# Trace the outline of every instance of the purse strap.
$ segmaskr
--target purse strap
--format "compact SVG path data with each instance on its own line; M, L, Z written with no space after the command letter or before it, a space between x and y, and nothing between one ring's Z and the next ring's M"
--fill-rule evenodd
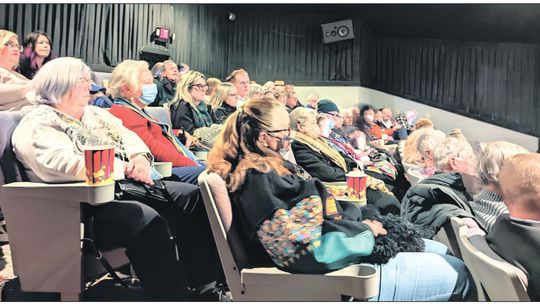
M91 216L89 221L88 228L89 238L83 238L82 241L88 243L96 258L111 276L115 282L120 284L127 289L132 289L129 285L121 279L113 268L102 253L98 248L95 242L94 225L94 216Z

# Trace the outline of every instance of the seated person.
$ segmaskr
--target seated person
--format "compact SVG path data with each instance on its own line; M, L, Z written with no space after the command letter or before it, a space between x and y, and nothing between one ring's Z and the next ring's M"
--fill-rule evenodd
M446 135L442 131L431 129L427 129L421 133L417 140L416 150L418 151L421 157L421 161L416 161L417 166L413 166L409 169L410 173L415 175L422 179L433 175L436 171L435 164L433 158L433 151L435 147L446 139ZM464 146L470 146L467 142Z
M393 130L392 135L394 139L399 140L405 140L407 137L407 126L402 125L397 122L393 117L391 109L386 107L380 109L382 117L379 121L380 122L379 126L384 130L388 129Z
M247 97L248 100L255 99L263 98L265 90L264 90L263 86L260 85L256 83L252 83L250 86L250 88Z
M22 107L30 104L26 97L26 93L31 90L31 81L24 76L16 72L14 69L18 64L22 48L18 41L18 37L15 33L5 30L0 30L0 111L9 110L20 110Z
M235 86L228 82L225 82L220 84L217 88L216 92L212 98L210 103L212 107L214 114L214 122L220 124L224 123L227 118L237 109L238 94Z
M540 265L538 261L538 254L540 250L540 186L538 182L540 178L540 155L536 153L517 154L505 161L498 176L504 202L508 208L509 213L499 216L486 238L490 247L504 259L524 271L528 279L527 290L531 301L540 301Z
M295 139L291 146L297 164L312 176L326 182L342 182L346 181L346 172L362 170L356 161L335 149L321 136L321 131L317 123L315 111L303 107L293 110L290 114L290 127L295 133ZM387 178L382 174L375 172L366 170L364 171L368 176L368 188L366 192L368 203L375 205L384 213L399 213L399 201L388 190L391 185L385 185ZM369 186L372 183L373 187Z
M415 165L420 166L425 165L420 151L417 146L418 144L418 139L423 135L433 130L433 128L427 127L422 129L416 130L411 133L405 141L403 149L402 158L402 162L411 165Z
M151 165L153 157L148 148L138 136L123 126L120 120L101 108L89 106L90 70L80 59L64 57L51 60L38 71L33 80L36 97L34 101L36 107L29 107L23 112L24 117L13 133L12 140L15 154L22 163L30 180L37 182L68 182L85 180L83 146L93 143L113 145L115 149L114 176L116 180L127 179L153 185L154 181L151 177ZM126 247L126 252L144 289L155 299L174 300L207 299L197 291L193 296L188 288L211 291L203 288L213 284L219 264L208 221L198 187L188 184L170 181L164 181L165 186L171 197L173 208L159 208L160 216L148 202L119 199L107 204L89 206L90 212L85 212L85 216L94 218L95 240L98 247ZM172 227L176 232L177 249L169 231ZM179 248L180 260L176 259Z
M190 71L181 75L177 85L176 94L170 106L172 125L173 129L182 129L193 135L196 129L208 127L214 123L212 118L213 114L211 109L204 101L205 94L208 88L205 77L202 73L195 71Z
M433 152L433 157L437 171L434 175L422 180L417 184L411 187L407 192L401 203L401 216L410 221L423 227L426 237L432 238L445 223L453 216L474 218L473 212L468 202L472 200L472 198L468 191L464 176L476 175L474 167L475 163L475 156L465 151L469 151L466 146L468 143L458 141L456 138L448 137L437 145Z
M378 110L379 116L377 119L375 116L375 109L368 105L366 105L361 109L359 117L357 121L357 127L367 135L368 135L368 141L372 142L371 141L383 139L385 144L396 144L397 142L392 139L393 129L383 129L375 122L382 119L382 114Z
M482 185L482 191L473 196L473 200L470 203L475 215L477 223L487 232L489 232L497 218L502 214L509 213L505 205L501 196L501 191L499 183L498 175L504 161L517 154L526 153L530 152L519 145L503 141L496 141L480 145L481 149L476 167L477 173Z
M352 148L347 135L342 128L343 126L344 119L337 106L334 102L328 99L321 99L317 107L317 112L327 118L329 124L330 134L325 136L328 138L331 138L336 140L345 145L347 145Z
M155 99L156 87L152 80L152 76L145 61L124 60L113 71L109 87L114 103L110 110L111 114L121 119L124 126L138 135L149 148L156 161L171 162L173 166L172 173L175 180L196 185L199 174L206 169L198 163L194 155L178 139L167 124L159 122L145 111L145 107Z
M222 82L222 81L216 78L208 78L207 81L208 89L205 95L205 99L204 100L207 104L211 104L211 99L215 94L218 87Z
M253 266L278 266L292 272L319 273L342 268L361 261L372 253L375 239L387 233L380 222L359 219L344 211L328 193L318 179L304 179L297 175L296 167L282 158L280 151L289 147L292 136L286 108L272 99L255 99L244 104L240 110L231 115L209 156L209 170L216 173L224 179L230 194L234 218L242 238L250 253L250 261ZM387 263L375 265L380 280L379 293L372 301L433 301L464 300L469 293L474 294L474 285L462 261L433 247L445 248L439 242L426 241L426 252L401 252ZM359 208L350 208L347 212L361 212ZM290 230L283 227L295 227Z
M90 105L92 105L103 108L109 108L112 106L113 102L108 98L106 94L105 95L106 89L103 87L99 86L92 82L90 92L91 96L90 101Z
M155 100L149 106L161 106L173 100L176 94L176 83L179 77L179 73L178 68L175 62L171 60L167 60L163 62L162 69L158 80L155 82L157 86L157 94Z

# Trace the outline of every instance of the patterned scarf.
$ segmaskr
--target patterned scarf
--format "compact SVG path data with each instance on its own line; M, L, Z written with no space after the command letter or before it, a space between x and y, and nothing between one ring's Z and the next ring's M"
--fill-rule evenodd
M212 118L210 117L210 113L208 112L208 108L205 102L201 101L196 108L192 107L191 107L194 119L194 124L195 128L208 127L212 124Z
M321 137L314 139L310 137L299 132L295 132L295 140L306 145L314 151L322 154L345 171L348 172L347 166L345 161L343 157L339 153L339 152L334 149Z
M114 101L116 104L124 106L134 111L138 114L152 122L158 124L162 129L162 134L169 139L180 153L184 156L192 160L199 166L201 166L201 164L197 159L195 155L184 145L180 142L176 136L172 132L172 130L168 124L160 122L144 111L144 109L140 109L132 103L122 98L119 98Z

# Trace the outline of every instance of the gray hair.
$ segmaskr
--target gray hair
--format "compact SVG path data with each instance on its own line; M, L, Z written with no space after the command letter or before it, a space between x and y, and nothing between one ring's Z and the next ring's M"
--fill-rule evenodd
M251 84L248 94L248 99L252 99L254 94L259 93L263 95L264 95L265 92L264 87L258 84Z
M529 151L520 145L504 141L493 141L495 142L483 143L480 144L481 149L476 167L478 175L482 183L486 185L489 184L493 184L498 185L498 175L505 160L511 158L516 154L529 153Z
M316 117L317 113L313 110L308 108L301 107L294 109L289 115L290 121L290 125L291 129L297 131L298 129L298 125L302 125L303 124L307 121L310 116Z
M437 130L432 130L432 129L423 134L418 138L416 147L421 156L425 158L427 156L425 152L426 150L433 151L436 146L443 141L446 137L445 133L441 131Z
M433 158L435 165L436 169L440 171L445 171L448 167L449 162L451 158L458 157L466 159L469 163L473 165L476 159L473 153L473 150L468 141L464 140L460 140L454 137L448 136L433 149Z
M81 73L85 71L90 72L90 68L80 59L71 57L60 57L47 62L36 74L32 81L33 88L35 92L35 96L32 101L35 104L43 104L54 105L58 104L63 96L74 89L79 84Z

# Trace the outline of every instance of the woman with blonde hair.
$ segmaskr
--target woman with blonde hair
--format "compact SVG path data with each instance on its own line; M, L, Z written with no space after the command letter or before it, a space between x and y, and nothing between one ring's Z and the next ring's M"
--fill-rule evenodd
M248 93L248 100L255 99L263 98L265 92L263 86L262 86L258 84L254 83L250 85L250 89Z
M7 110L17 110L30 103L26 98L26 94L31 88L31 84L30 80L15 71L18 64L22 48L18 41L18 37L15 33L5 30L0 30L0 111Z
M230 115L236 111L238 102L238 96L236 88L234 85L228 82L225 82L220 84L217 88L216 92L211 100L211 105L214 112L214 123L222 124Z
M262 98L248 101L226 121L224 128L209 156L208 170L216 173L224 179L230 194L234 220L249 253L249 263L256 267L276 265L288 271L306 273L323 273L361 262L363 258L372 254L376 238L388 233L379 221L361 220L360 208L336 201L319 180L302 174L301 168L283 159L284 152L289 149L292 136L289 119L286 109L273 99ZM380 283L379 292L373 301L429 301L464 300L474 287L463 262L436 250L434 244L446 247L433 241L426 241L426 252L401 252L385 264L375 264Z
M173 129L183 129L192 135L197 128L210 127L213 123L213 114L211 108L203 101L208 87L205 76L201 73L196 71L190 71L181 75L180 79L177 83L176 95L170 105L172 125Z
M216 78L208 78L207 81L208 89L205 96L205 101L207 104L211 104L211 99L215 94L218 87L222 82L222 81Z
M493 141L495 142L484 143L480 144L481 150L477 160L476 167L477 173L482 185L482 189L477 195L473 196L473 201L469 202L474 212L476 220L488 233L500 214L508 213L508 210L502 199L502 193L498 177L500 171L505 160L512 158L515 154L529 153L529 151L521 146L509 142L501 141Z

